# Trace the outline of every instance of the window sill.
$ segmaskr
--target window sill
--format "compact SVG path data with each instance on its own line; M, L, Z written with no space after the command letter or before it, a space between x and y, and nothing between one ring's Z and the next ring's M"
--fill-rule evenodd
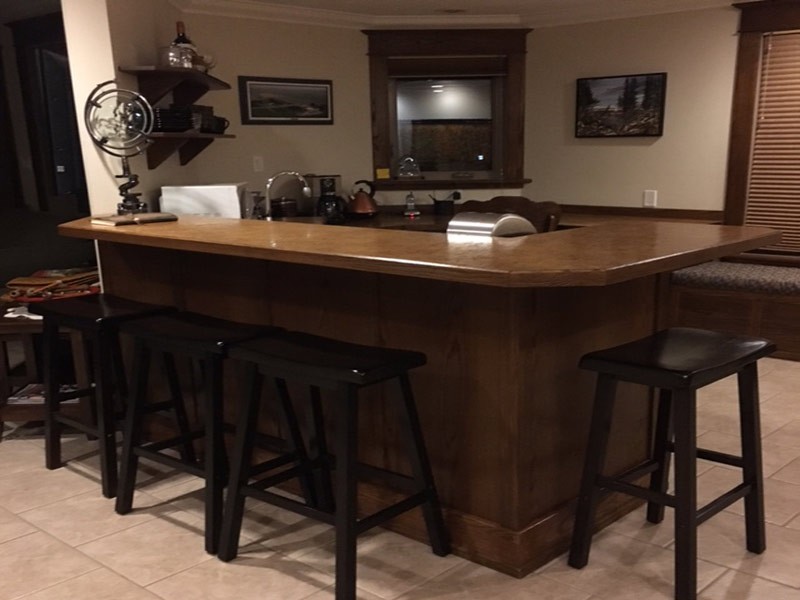
M432 190L481 189L498 189L521 188L532 181L531 179L509 180L496 180L484 179L480 180L470 179L457 179L437 180L420 178L422 179L405 179L375 180L373 183L376 190L387 191Z

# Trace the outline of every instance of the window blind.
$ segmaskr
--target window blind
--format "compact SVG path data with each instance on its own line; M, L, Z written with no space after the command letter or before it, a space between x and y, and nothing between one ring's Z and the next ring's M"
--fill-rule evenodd
M772 227L783 231L781 242L766 249L777 252L800 255L800 31L765 34L748 190L745 220L746 224Z

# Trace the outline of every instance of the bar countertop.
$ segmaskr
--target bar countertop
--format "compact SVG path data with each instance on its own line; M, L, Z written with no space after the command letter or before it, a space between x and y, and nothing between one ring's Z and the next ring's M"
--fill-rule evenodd
M513 238L477 238L419 231L337 226L279 221L270 222L180 215L179 221L117 227L94 225L86 218L59 225L59 233L71 237L184 251L207 253L447 281L504 287L549 287L609 285L648 275L665 272L771 244L779 239L781 233L767 228L659 221L618 222Z

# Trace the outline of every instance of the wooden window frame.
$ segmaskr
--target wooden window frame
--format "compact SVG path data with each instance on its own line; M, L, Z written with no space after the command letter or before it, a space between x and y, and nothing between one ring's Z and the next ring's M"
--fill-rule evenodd
M757 108L759 80L763 38L766 33L800 29L800 2L796 0L768 0L756 2L737 3L733 5L741 11L730 137L724 223L731 225L743 225L745 221L750 165L754 135L754 122Z
M420 30L363 30L369 39L369 58L372 119L373 163L376 189L388 190L519 187L531 181L523 176L524 154L525 80L526 36L532 29ZM442 76L453 75L480 75L488 65L504 64L505 85L502 118L503 149L502 154L502 179L474 180L418 180L377 179L379 169L391 169L391 122L389 100L390 69L397 69L407 57L410 63L425 64L425 72L418 75Z

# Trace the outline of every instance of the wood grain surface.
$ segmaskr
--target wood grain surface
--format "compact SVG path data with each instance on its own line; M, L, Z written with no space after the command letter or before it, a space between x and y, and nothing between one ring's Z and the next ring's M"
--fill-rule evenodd
M450 236L438 233L334 226L287 222L272 222L185 216L176 222L114 227L91 225L88 218L60 225L59 232L69 236L168 249L271 260L275 261L502 287L575 286L607 285L671 270L774 243L781 234L768 228L651 221L622 222L513 238L475 238L471 236Z

